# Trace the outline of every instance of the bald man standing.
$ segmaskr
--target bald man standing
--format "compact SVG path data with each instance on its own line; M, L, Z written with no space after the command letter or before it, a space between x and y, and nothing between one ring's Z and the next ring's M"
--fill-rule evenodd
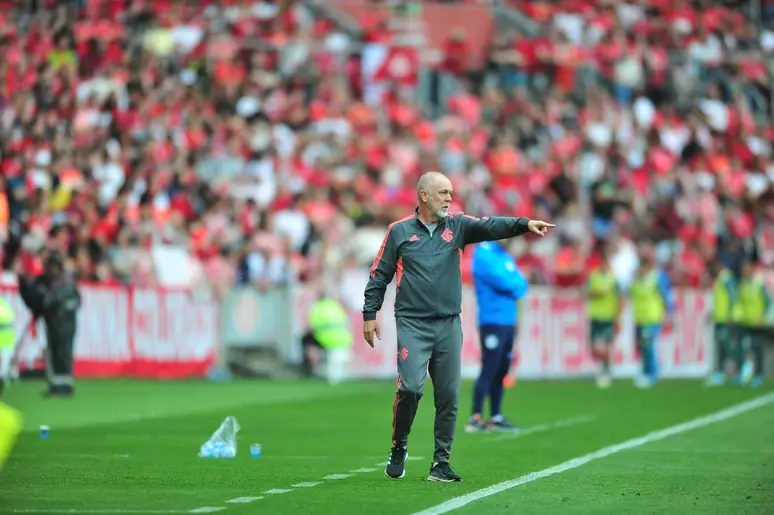
M390 225L370 271L370 279L365 290L364 315L364 338L372 348L375 338L382 339L375 314L381 309L387 285L396 277L395 313L397 330L398 389L393 408L393 429L391 454L385 470L386 476L397 479L404 477L408 438L428 372L433 383L436 413L434 430L435 450L428 481L459 482L462 478L454 473L449 463L457 416L461 375L461 360L462 334L460 318L462 294L461 269L461 254L465 246L479 242L500 240L531 232L543 237L553 225L541 221L507 217L487 217L480 219L464 214L448 214L453 192L450 180L441 173L429 172L421 177L417 188L418 206L413 214Z

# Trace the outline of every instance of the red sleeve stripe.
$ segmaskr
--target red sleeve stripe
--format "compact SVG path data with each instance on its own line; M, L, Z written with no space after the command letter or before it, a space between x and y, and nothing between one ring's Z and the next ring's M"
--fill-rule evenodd
M397 224L410 219L416 216L413 214L408 216L389 225L387 231L376 256L370 269L370 274L372 278L374 276L382 258L387 242L390 232L393 226Z

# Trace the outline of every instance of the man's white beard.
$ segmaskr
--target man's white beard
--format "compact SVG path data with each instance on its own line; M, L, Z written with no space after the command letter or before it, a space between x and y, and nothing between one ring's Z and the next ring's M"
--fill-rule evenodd
M436 214L439 219L446 218L444 217L448 216L448 210L445 210L441 208L439 208L436 210Z

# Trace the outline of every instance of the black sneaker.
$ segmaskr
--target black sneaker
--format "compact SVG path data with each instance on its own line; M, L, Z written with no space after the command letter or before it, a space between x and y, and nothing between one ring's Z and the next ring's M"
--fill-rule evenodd
M503 417L499 417L496 419L491 419L487 424L490 430L506 432L519 432L522 428L520 426L512 423Z
M405 463L408 457L407 451L405 447L394 446L391 450L390 457L385 469L385 475L394 479L401 479L405 477Z
M428 481L443 482L461 482L462 478L453 472L448 462L436 462L431 466L430 473L428 477Z

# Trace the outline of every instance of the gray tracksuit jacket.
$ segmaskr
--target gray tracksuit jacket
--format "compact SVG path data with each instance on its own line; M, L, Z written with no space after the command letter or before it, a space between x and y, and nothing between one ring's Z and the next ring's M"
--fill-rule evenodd
M390 225L370 271L370 278L366 287L363 314L365 321L374 320L382 306L387 285L396 277L395 317L434 318L458 315L461 311L462 290L461 271L461 253L466 245L509 238L528 232L528 218L486 217L481 219L463 214L449 215L440 221L432 234L419 219L416 211L412 215Z

